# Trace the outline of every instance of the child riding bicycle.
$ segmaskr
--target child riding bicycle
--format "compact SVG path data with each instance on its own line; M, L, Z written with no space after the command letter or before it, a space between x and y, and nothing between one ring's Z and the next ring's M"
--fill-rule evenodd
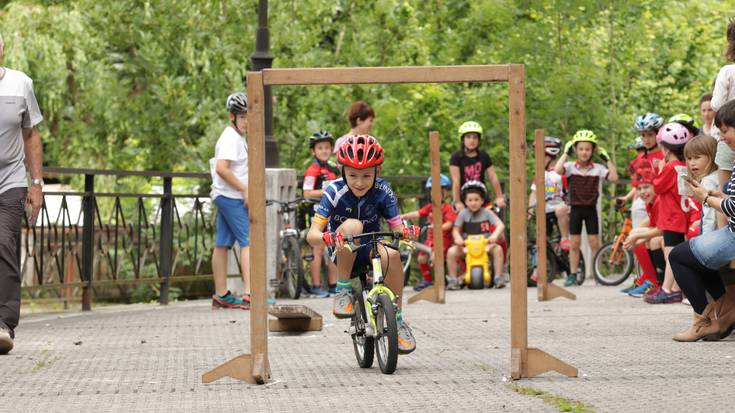
M422 277L422 281L414 287L414 290L419 291L429 286L433 285L433 279L429 263L433 258L434 253L432 204L429 203L416 211L409 212L401 215L401 219L406 220L416 220L423 217L428 217L430 224L425 244L432 248L432 258L421 250L418 254L417 260L420 266ZM442 190L442 200L443 202L441 207L442 221L441 227L443 235L443 254L445 258L448 250L452 244L452 228L457 215L452 205L446 201L449 195L452 186L452 182L450 178L442 174L440 177L440 183ZM430 176L426 183L426 189L432 188L432 179Z
M333 306L333 314L340 319L349 318L354 315L354 308L351 278L352 274L370 264L369 248L361 248L354 252L345 247L344 237L379 231L382 218L387 221L392 231L406 233L398 211L397 200L389 183L378 177L384 157L383 149L374 137L367 135L349 136L338 150L337 162L342 166L342 178L335 180L326 188L318 206L306 239L314 248L323 248L326 244L330 258L337 264L338 272L337 290ZM387 248L378 249L384 269L387 273L385 283L398 297L396 317L398 322L398 353L406 354L415 350L416 344L411 329L402 317L401 311L404 276L398 250ZM415 238L416 234L409 230L407 234L409 239Z
M332 135L328 131L320 130L312 135L309 139L309 148L314 159L304 173L303 186L303 194L305 199L321 199L325 188L338 177L339 171L329 160L334 142ZM331 261L327 259L328 278L329 286L321 285L321 271L324 248L313 248L313 258L310 264L310 268L312 283L310 294L319 297L326 297L330 294L326 288L332 288L333 283L336 289L337 268ZM314 214L313 209L310 213L310 218Z
M468 181L461 187L462 201L466 208L459 212L454 224L453 233L454 244L447 253L447 266L449 282L448 289L455 290L462 286L458 274L459 262L463 259L464 251L464 236L482 234L488 238L488 243L485 251L490 255L494 271L496 288L501 288L505 286L505 282L503 274L504 252L499 242L503 234L505 227L502 221L491 211L483 206L487 191L483 183L478 181Z

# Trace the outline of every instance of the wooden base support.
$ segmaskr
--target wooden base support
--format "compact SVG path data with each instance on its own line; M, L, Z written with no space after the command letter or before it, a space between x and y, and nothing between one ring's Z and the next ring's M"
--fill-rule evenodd
M513 349L511 360L511 375L513 379L530 378L537 376L550 371L555 371L568 377L578 377L578 370L574 367L539 349L532 348L526 349Z
M445 292L443 286L440 290L437 285L433 285L424 289L408 298L408 303L412 304L418 301L423 300L439 304L445 304Z
M323 323L321 315L312 309L304 305L274 305L267 311L271 315L278 318L269 320L269 330L273 332L281 332L285 331L290 332L321 331Z
M576 295L564 288L558 286L552 283L547 283L537 285L538 301L546 301L554 299L559 297L563 297L572 300L576 300Z
M243 354L230 360L210 371L202 375L202 383L207 384L225 377L229 377L246 382L250 384L266 384L270 378L270 368L268 364L267 359L264 354L256 354L254 358L251 354Z

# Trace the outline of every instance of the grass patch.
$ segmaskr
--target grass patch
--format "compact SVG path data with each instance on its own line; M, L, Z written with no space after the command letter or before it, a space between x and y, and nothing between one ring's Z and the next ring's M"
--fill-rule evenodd
M549 405L553 406L561 412L586 413L594 413L595 411L593 406L584 404L583 402L573 400L554 394L543 391L532 387L522 386L515 384L511 384L510 388L515 392L522 395L539 398Z
M49 367L59 360L59 357L54 357L50 355L49 350L45 349L46 350L42 350L40 358L36 362L32 370L33 373L37 372L41 370Z

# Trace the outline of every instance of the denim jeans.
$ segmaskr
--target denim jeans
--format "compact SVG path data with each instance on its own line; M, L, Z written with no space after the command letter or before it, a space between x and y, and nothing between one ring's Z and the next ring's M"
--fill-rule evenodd
M710 269L716 270L728 264L730 261L735 260L735 233L731 232L728 227L725 227L714 231L703 234L690 240L690 246L695 257L699 260L701 264Z

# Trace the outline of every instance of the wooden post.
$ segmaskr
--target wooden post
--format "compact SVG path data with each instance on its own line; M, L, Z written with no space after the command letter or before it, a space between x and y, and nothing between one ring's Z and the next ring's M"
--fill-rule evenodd
M440 139L438 131L431 131L429 135L430 145L431 173L433 183L431 191L434 251L439 253L434 255L433 265L434 271L434 285L425 289L409 298L408 302L411 303L421 300L444 304L445 302L445 286L443 244L443 232L441 228L443 221L443 215L441 211L443 200L442 189L440 183L441 160L440 159Z
M512 201L516 206L510 210L511 286L511 378L532 377L553 370L568 376L576 376L578 370L538 349L528 348L527 324L528 326L527 295L526 213L525 198L526 183L525 160L525 67L521 65L511 65L509 76L509 114L510 132L509 139L510 165L510 193Z
M572 300L576 300L576 295L567 290L552 283L548 283L547 252L547 232L545 214L545 188L544 179L546 167L545 162L545 148L544 141L545 131L542 129L535 129L535 165L536 187L536 245L537 253L536 258L537 270L537 295L538 301L545 301L560 297L564 297Z
M223 364L202 376L202 383L208 383L226 376L252 383L263 384L268 382L270 378L267 341L267 303L266 254L265 187L264 92L262 72L249 72L247 77L248 109L249 180L248 185L250 225L251 304L250 313L250 354L243 354Z

